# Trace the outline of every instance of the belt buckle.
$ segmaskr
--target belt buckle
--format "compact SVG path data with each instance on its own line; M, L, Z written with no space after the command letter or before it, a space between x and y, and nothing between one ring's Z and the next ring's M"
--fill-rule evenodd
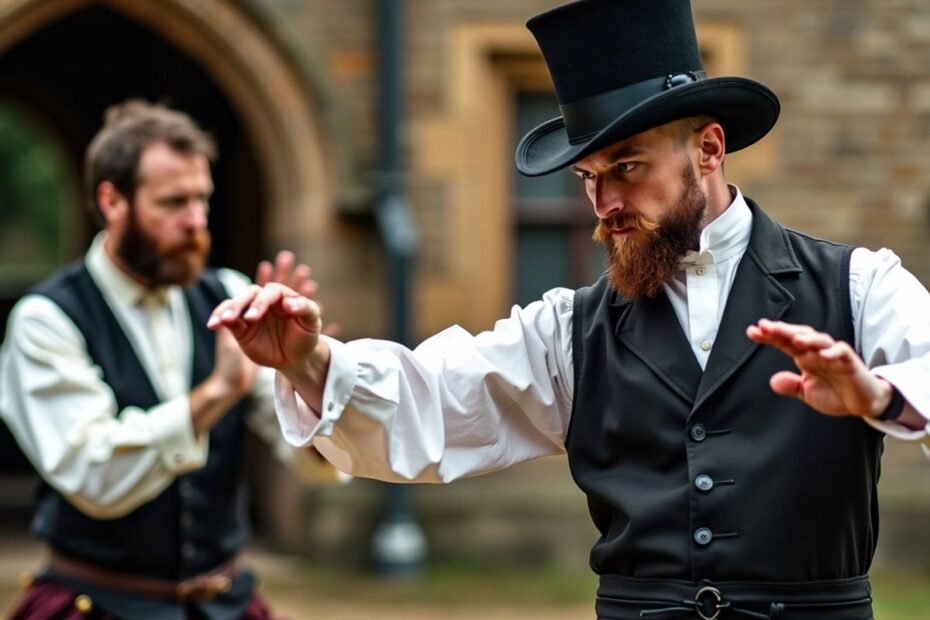
M176 596L179 601L184 602L210 602L221 594L228 592L232 585L231 579L225 575L213 575L209 576L198 577L191 580L179 583L176 588Z
M712 586L704 586L696 592L695 596L696 610L699 617L703 620L717 620L722 609L729 607L724 601L723 596L719 589ZM704 612L712 605L713 609L711 616Z

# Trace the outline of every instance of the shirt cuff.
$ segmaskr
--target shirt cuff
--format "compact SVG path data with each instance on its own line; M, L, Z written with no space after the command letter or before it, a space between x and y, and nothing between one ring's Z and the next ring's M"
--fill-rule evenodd
M896 422L887 422L870 418L864 418L867 423L877 430L893 438L906 441L920 441L922 450L926 457L930 460L930 423L923 429L912 429Z
M885 421L874 418L862 418L872 427L890 436L900 440L911 441L919 441L927 438L930 428L917 429L913 429L893 421Z
M344 343L326 336L320 336L326 339L330 349L330 361L321 401L323 406L323 412L318 412L309 407L287 379L280 372L275 375L275 411L285 440L292 445L299 447L307 446L316 436L331 436L333 429L333 425L341 416L350 399L358 377L358 365L352 357Z
M929 459L930 457L930 410L925 394L926 390L925 385L915 386L914 381L916 376L922 377L922 366L916 366L911 362L883 366L873 369L873 373L886 380L899 390L909 405L928 421L922 429L914 429L893 421L884 421L876 419L866 418L866 422L876 429L896 439L908 441L923 441L922 449Z
M176 397L150 409L146 417L152 425L152 430L163 464L168 471L178 474L201 468L206 464L208 449L208 433L203 433L199 438L195 434L191 417L189 399L187 395Z

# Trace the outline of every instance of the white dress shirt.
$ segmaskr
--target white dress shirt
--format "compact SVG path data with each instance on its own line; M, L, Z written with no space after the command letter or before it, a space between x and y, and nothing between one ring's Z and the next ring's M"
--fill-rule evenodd
M0 413L33 466L48 483L82 511L94 518L117 518L159 495L177 475L203 467L209 451L209 433L195 436L186 387L181 394L162 383L149 321L140 301L146 290L116 267L104 252L104 232L96 237L85 258L87 269L129 340L162 403L146 411L131 406L118 413L115 396L88 354L83 336L72 321L52 300L40 295L26 295L15 306L9 318L6 337L0 353ZM246 423L271 446L276 455L306 480L329 480L338 477L330 466L322 466L318 455L288 446L281 438L273 413L274 371L262 367L253 388ZM164 289L177 364L184 386L189 386L192 363L192 329L183 289L173 285ZM221 269L218 275L226 290L233 295L249 284L242 273Z
M281 374L276 381L276 409L285 439L297 446L311 442L341 470L362 476L399 481L443 482L498 469L533 458L562 453L572 408L573 385L572 338L573 291L561 288L548 291L542 299L522 308L514 307L509 318L497 322L493 330L473 336L457 325L442 331L412 351L394 342L365 340L342 343L328 338L332 354L319 415L308 407ZM871 251L859 247L852 252L849 284L857 350L871 370L894 384L913 407L930 420L930 295L890 250ZM748 247L753 217L740 191L733 187L735 199L728 209L701 232L699 250L684 256L679 273L664 288L700 365L706 365L739 262ZM872 426L903 439L926 439L927 431L911 431L898 424L868 421Z

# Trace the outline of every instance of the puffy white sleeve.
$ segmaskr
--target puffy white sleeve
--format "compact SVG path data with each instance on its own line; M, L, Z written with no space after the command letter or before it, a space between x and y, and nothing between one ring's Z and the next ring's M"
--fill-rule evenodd
M534 458L563 453L571 412L573 380L571 335L573 291L556 288L525 308L514 307L509 317L497 322L493 329L474 336L457 326L444 330L412 350L393 342L367 339L343 343L329 339L332 355L323 396L323 412L311 411L282 375L278 375L276 393L278 418L285 438L294 445L312 444L340 470L356 475L400 482L443 482L500 469Z

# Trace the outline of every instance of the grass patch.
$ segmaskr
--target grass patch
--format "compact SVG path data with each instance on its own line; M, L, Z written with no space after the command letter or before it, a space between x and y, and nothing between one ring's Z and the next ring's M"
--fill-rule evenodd
M354 600L367 603L392 604L440 603L453 605L524 604L557 606L593 602L597 584L596 578L587 571L571 571L557 567L525 567L464 563L431 564L415 576L381 577L344 569L308 564L302 567L302 590L313 600ZM272 599L277 593L283 594L287 586L268 581L265 587Z
M300 565L301 577L290 584L267 582L266 589L272 600L277 596L294 596L298 592L309 600L352 601L363 603L393 605L435 603L453 606L525 605L530 606L564 606L593 603L597 582L593 574L584 570L574 571L552 566L529 567L500 564L458 562L428 565L418 576L385 578L346 569L304 563ZM930 618L930 572L880 571L872 575L875 615L882 620L914 620L918 618Z
M875 617L881 620L912 620L930 618L930 570L918 572L890 571L873 572L872 579Z

